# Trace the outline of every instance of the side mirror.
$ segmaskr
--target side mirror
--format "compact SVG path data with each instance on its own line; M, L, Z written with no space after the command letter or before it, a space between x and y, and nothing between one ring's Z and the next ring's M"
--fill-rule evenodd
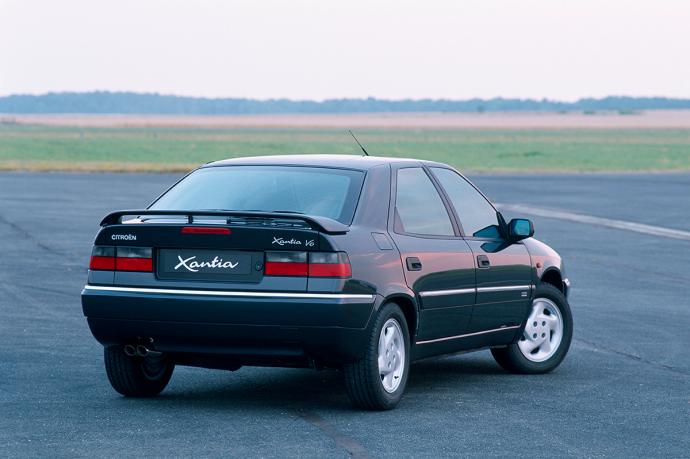
M508 225L508 236L509 240L514 242L522 240L533 236L534 232L534 228L533 224L531 220L525 219L512 219Z

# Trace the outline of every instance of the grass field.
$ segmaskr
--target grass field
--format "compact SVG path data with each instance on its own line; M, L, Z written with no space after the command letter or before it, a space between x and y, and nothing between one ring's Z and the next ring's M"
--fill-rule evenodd
M252 155L332 153L360 154L359 150L343 128L249 128L147 127L83 127L27 125L6 123L0 125L0 170L184 171L206 162L226 158ZM422 158L446 162L466 171L496 171L515 172L532 171L669 171L690 170L690 129L602 129L590 128L568 129L421 129L405 127L401 128L359 128L356 133L372 155Z

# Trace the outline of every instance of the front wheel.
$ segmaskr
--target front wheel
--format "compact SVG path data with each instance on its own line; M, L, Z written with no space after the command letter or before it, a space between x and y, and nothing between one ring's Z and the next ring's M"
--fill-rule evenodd
M113 388L122 395L130 397L151 397L160 393L167 385L172 375L174 368L174 364L166 361L165 357L139 357L126 355L122 346L104 347L104 359L107 376Z
M388 303L382 307L377 316L369 338L368 345L361 359L344 367L346 390L351 401L356 407L372 410L385 410L394 408L400 400L405 390L408 376L410 355L410 339L405 317L399 306L393 303Z
M549 284L542 284L537 288L532 304L532 308L523 333L518 341L504 348L496 348L491 350L496 361L505 369L514 373L529 374L547 373L555 369L565 357L571 344L573 328L573 320L569 305L563 293L555 287Z

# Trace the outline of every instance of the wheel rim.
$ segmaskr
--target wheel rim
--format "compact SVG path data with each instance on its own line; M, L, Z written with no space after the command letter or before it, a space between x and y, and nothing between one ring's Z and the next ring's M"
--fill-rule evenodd
M563 334L563 319L560 310L553 301L545 298L536 298L533 302L532 310L526 324L525 329L521 338L518 342L518 346L522 354L529 360L535 362L542 362L553 356L558 349L562 340Z
M401 328L397 320L390 318L385 323L381 330L378 347L378 367L381 380L384 390L389 393L395 392L401 383L404 371L405 363L405 345Z

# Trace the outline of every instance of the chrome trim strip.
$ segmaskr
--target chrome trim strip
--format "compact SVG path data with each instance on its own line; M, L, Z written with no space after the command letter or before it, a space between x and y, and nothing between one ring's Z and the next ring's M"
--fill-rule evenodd
M418 345L422 344L426 344L445 341L463 338L475 336L490 333L520 328L523 325L517 325L515 326L509 326L503 327L496 329L488 330L466 334L447 337L423 341L417 341L416 344Z
M467 288L463 289L440 290L432 291L425 291L418 293L422 297L429 297L450 295L475 293L475 288Z
M514 286L509 286L487 287L481 287L477 288L477 293L492 292L508 291L521 290L529 290L533 287L530 285L518 285Z
M318 293L299 293L277 292L256 292L205 290L175 289L149 288L84 285L85 290L133 293L175 294L189 295L210 296L246 297L261 298L277 298L300 299L335 299L358 300L369 302L374 300L374 294L340 294Z
M513 286L483 287L476 288L454 289L445 290L425 291L419 292L420 297L428 297L475 293L495 292L506 291L529 290L535 287L531 285L515 285Z

